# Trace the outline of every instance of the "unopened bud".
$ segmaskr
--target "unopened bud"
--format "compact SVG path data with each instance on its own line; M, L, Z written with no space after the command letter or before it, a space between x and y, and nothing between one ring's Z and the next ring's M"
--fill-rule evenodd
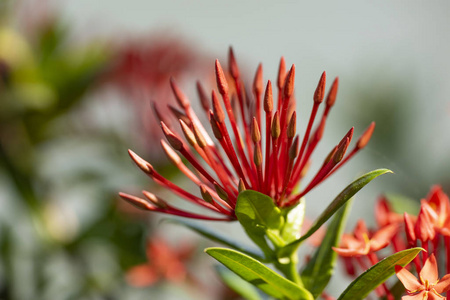
M197 81L196 85L197 89L198 97L199 95L200 102L202 106L205 111L209 111L210 107L208 97L203 87L199 81Z
M182 108L188 108L190 105L190 103L188 99L185 95L177 85L173 77L170 80L170 84L173 92L177 101Z
M131 158L135 163L141 170L149 175L151 175L154 171L152 165L143 159L134 152L132 150L128 150L128 152Z
M333 82L326 99L326 105L329 107L333 106L335 102L337 94L339 82L339 80L337 76Z
M213 131L213 133L216 138L216 139L221 140L223 137L222 133L216 120L215 120L213 112L210 111L210 121L211 127Z
M194 123L193 126L193 130L195 137L195 138L197 142L200 147L200 148L204 148L208 145L207 144L205 139L198 128Z
M287 76L286 77L284 87L284 98L287 99L291 97L293 93L294 89L295 73L295 65L292 65L292 66Z
M339 163L342 159L343 158L348 147L350 142L349 138L346 138L345 142L340 145L337 149L336 153L333 156L333 160L335 164Z
M239 77L239 69L237 63L235 59L234 53L232 47L230 47L229 50L229 58L228 56L229 64L229 70L233 78L236 79Z
M261 148L259 147L255 147L254 156L254 162L257 167L261 166L262 162L262 155Z
M157 207L160 208L165 209L169 206L168 205L165 201L153 194L147 191L143 191L144 196L153 204Z
M317 103L321 103L322 102L324 98L324 94L326 81L326 72L323 72L320 79L317 87L315 91L313 100Z
M140 209L147 210L154 210L155 208L154 206L147 201L141 198L136 197L128 194L123 193L119 193L119 196L124 200L136 207Z
M201 195L204 200L209 203L213 203L214 201L210 193L209 193L204 185L200 185L200 189Z
M228 93L228 84L222 68L219 61L217 60L216 59L215 64L216 78L218 90L219 90L220 94L224 95L224 94Z
M294 111L291 116L287 129L287 137L290 139L294 137L296 133L296 112Z
M285 82L286 74L286 66L284 57L281 57L279 67L277 81L277 87L281 90L283 87Z
M187 124L191 124L191 120L181 111L175 107L171 105L168 105L169 108L177 119L182 120Z
M246 190L246 188L244 182L242 178L239 179L238 191L241 192Z
M214 185L214 187L218 195L222 200L227 201L228 201L228 196L227 192L223 189L215 182Z
M160 141L160 142L164 152L165 152L166 156L171 160L174 165L178 165L183 162L182 161L178 154L163 140Z
M225 115L223 110L218 99L216 94L215 91L212 91L212 103L214 115L215 118L218 123L222 123L225 119Z
M289 150L289 158L290 160L294 160L297 157L299 149L299 139L297 135L294 140Z
M197 145L197 142L194 134L187 124L182 120L180 120L180 124L182 129L182 131L186 139L189 143L193 147Z
M257 121L255 117L253 117L251 127L251 134L253 142L256 143L260 142L261 138L261 136Z
M274 116L272 123L271 130L271 134L273 138L277 139L280 135L281 131L280 127L280 123L278 111L277 111Z
M264 99L264 108L265 112L271 112L273 109L273 98L272 89L272 85L270 80L268 80L266 87Z
M359 139L356 146L359 149L361 149L365 147L370 140L372 135L375 128L375 122L372 122Z
M262 93L263 87L263 73L262 64L260 63L255 74L255 76L253 84L253 89L256 95L260 95Z
M179 151L180 150L183 148L183 142L166 126L164 122L161 122L161 126L164 134L169 143L174 149Z

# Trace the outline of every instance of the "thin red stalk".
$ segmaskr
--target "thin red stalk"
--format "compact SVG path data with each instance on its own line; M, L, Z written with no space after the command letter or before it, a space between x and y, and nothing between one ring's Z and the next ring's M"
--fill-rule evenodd
M303 139L298 158L295 164L294 168L294 172L298 172L302 170L297 171L297 169L299 169L301 161L303 160L303 155L307 144L314 120L318 110L320 103L314 102L314 103L310 116L307 128L304 136Z
M272 117L270 112L266 112L266 126L265 147L266 148L265 155L265 162L264 166L265 170L264 183L264 191L267 192L270 188L270 184L268 181L269 176L270 158L271 139L270 136L270 125L272 121Z
M237 161L239 160L238 159L236 155L235 149L230 138L228 131L224 123L219 123L220 129L222 132L224 136L225 141L227 144L228 148L232 150L231 153L236 160ZM240 175L241 178L249 178L252 183L252 186L256 186L256 182L250 167L245 157L244 156L244 160L241 160L243 164L243 168L248 176L244 176L244 174ZM241 169L241 165L239 165L240 167Z
M221 221L231 221L235 219L234 217L232 218L218 218L195 214L177 209L171 206L167 206L167 208L160 208L154 205L150 204L148 204L148 205L145 209L150 211L154 211L168 214L191 218L196 219L202 220ZM130 195L123 193L119 193L120 197L121 197L125 200L131 203L135 202L136 200L137 199L141 201L146 201L146 200ZM138 206L141 207L142 209L142 206Z

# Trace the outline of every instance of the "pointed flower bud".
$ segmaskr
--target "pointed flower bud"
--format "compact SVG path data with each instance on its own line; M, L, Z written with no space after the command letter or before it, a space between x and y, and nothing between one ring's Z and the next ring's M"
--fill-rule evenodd
M212 103L215 120L219 123L221 123L225 120L225 116L224 112L222 108L215 92L213 90L212 93Z
M253 84L253 89L255 93L255 94L259 95L262 93L263 87L263 71L261 62L258 66L255 76Z
M271 136L276 139L277 138L279 137L281 132L279 116L278 111L277 111L274 116L272 123L271 132Z
M314 94L314 102L319 103L321 103L322 102L324 98L324 94L326 81L326 72L323 72L319 81L318 85Z
M266 87L264 99L264 108L265 112L272 112L273 108L273 100L272 89L272 85L270 80L268 80Z
M290 139L294 137L296 133L296 112L294 111L290 119L287 129L287 137Z
M292 65L292 66L286 78L284 85L284 98L287 99L291 97L293 93L294 89L295 73L295 65Z
M281 57L279 67L277 81L277 87L280 89L282 89L284 85L286 76L286 65L284 57Z
M231 74L232 77L236 80L239 76L239 69L237 64L236 61L232 47L230 47L229 50L229 58L228 56L229 64L229 70Z
M221 95L222 94L223 95L228 93L228 83L225 76L222 68L219 61L217 60L216 59L215 66L216 75L217 85L218 89Z
M194 134L187 124L182 120L180 118L180 124L184 135L186 139L189 143L193 147L197 145L197 142Z
M200 185L200 189L201 195L204 200L209 203L213 203L214 201L211 195L207 190L205 186L206 185Z
M294 140L289 150L289 158L290 160L294 160L297 157L299 149L299 139L297 135Z
M375 128L375 122L372 122L359 139L356 146L358 148L356 149L361 149L365 147L370 140L371 137Z
M203 87L199 81L197 81L196 86L198 95L202 106L205 111L209 111L210 109L209 101L206 93Z
M168 207L168 205L165 201L153 194L147 191L143 191L144 196L153 204L157 207L160 208L164 209Z
M203 136L196 125L194 123L193 126L193 130L195 137L195 138L197 142L200 147L201 148L205 148L207 145L205 138Z
M328 107L332 107L334 104L336 99L338 88L339 83L339 79L337 76L333 82L326 99L326 104Z
M246 190L245 185L241 177L239 180L238 191L241 192Z
M183 92L181 90L177 85L173 77L170 80L171 87L177 101L182 108L187 108L190 106L190 102Z
M253 117L251 127L251 131L252 139L254 143L257 143L261 141L261 136L257 121L255 117Z
M183 143L163 122L161 122L161 126L164 134L169 143L174 149L179 151L180 150L183 148Z
M229 197L226 191L216 183L214 183L214 187L218 195L222 200L227 201L228 201Z

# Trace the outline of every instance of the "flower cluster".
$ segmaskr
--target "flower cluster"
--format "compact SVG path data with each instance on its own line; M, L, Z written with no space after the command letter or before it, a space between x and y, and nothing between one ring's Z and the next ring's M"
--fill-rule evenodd
M378 262L379 258L377 251L390 245L395 253L405 249L416 247L421 247L425 250L415 258L413 262L416 273L420 275L418 280L408 270L399 266L396 267L397 276L402 282L407 290L408 295L403 299L442 299L440 294L450 289L450 275L446 275L438 282L437 260L446 262L446 273L450 273L450 202L448 197L442 190L440 186L434 186L426 199L421 200L420 210L417 216L413 216L406 213L402 215L395 213L385 197L381 198L376 205L375 214L378 228L370 232L366 227L363 220L359 221L352 235L345 234L341 242L341 247L333 249L344 258L347 272L351 275L356 275L355 268L359 265L363 270L367 269L369 264L374 264ZM380 288L377 293L390 297L389 289L384 285L384 291Z
M300 199L334 172L368 143L376 124L371 124L357 142L352 151L345 155L353 135L353 127L348 131L332 150L311 180L300 190L296 189L304 178L310 164L312 155L323 135L328 115L335 102L338 86L338 78L334 80L325 98L326 73L322 74L313 97L313 105L307 127L301 138L296 132L296 118L294 93L295 68L294 64L287 72L284 58L281 58L276 86L277 93L275 102L270 80L264 88L262 65L258 66L250 94L244 85L232 49L229 51L229 81L218 59L215 63L215 71L218 93L213 89L210 99L201 84L197 83L198 92L202 109L209 121L215 141L211 137L192 108L191 103L172 78L171 86L180 108L170 109L179 124L173 122L155 106L156 113L161 122L162 130L168 142L161 140L161 145L169 158L183 174L195 184L200 192L198 196L169 181L154 169L152 165L130 150L130 156L139 167L143 171L156 182L189 201L224 216L212 217L201 214L196 214L176 208L154 194L144 191L145 199L122 193L122 198L143 209L192 218L211 220L235 220L234 210L239 192L246 189L254 190L270 196L279 208L289 207L298 203ZM325 103L322 115L313 131L313 127L320 105ZM196 170L193 171L185 165L186 160Z

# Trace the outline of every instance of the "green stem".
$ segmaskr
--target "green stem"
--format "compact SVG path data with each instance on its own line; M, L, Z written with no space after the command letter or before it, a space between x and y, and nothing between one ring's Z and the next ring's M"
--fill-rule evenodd
M302 287L304 287L303 283L298 272L298 259L296 253L295 253L288 257L277 260L274 264L277 269L288 279L294 282L298 285Z

